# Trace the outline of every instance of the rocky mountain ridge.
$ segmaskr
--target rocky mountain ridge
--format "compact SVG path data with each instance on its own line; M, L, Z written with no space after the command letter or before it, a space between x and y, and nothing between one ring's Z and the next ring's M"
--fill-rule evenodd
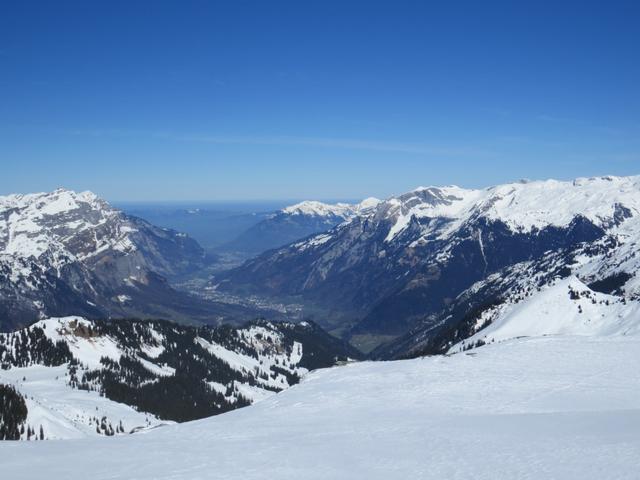
M477 284L509 270L514 271L526 264L542 265L552 254L565 276L577 267L572 262L581 250L598 249L608 252L580 267L579 276L600 282L619 271L629 276L622 286L629 296L638 289L637 266L623 268L610 260L616 251L623 258L632 257L638 231L637 219L640 212L640 177L598 177L567 182L555 181L521 182L477 190L468 190L457 187L423 187L380 203L374 208L325 232L262 255L229 272L216 276L212 281L221 291L246 292L273 297L298 299L325 326L357 342L374 336L373 344L400 337L421 327L424 331L441 323L462 294ZM461 316L470 311L460 303Z

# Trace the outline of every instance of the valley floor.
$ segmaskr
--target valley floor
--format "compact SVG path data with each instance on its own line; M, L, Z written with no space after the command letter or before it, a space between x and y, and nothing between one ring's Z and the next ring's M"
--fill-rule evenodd
M504 341L454 355L393 362L366 362L312 372L302 383L252 406L212 418L121 437L39 442L1 442L0 451L3 478L98 479L399 479L411 478L440 479L636 479L640 468L640 337L550 337Z

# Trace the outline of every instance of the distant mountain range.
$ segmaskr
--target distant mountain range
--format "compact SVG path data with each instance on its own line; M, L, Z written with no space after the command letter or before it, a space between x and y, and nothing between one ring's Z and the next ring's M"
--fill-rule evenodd
M322 324L367 350L378 347L374 355L381 358L392 358L441 351L499 319L508 308L550 288L558 288L559 279L574 279L570 285L581 285L578 291L610 294L626 302L635 302L640 294L639 260L640 220L640 177L597 177L566 182L556 181L521 182L477 190L469 190L456 187L424 187L383 201L325 232L258 256L238 268L216 275L212 283L219 291L291 299L305 304L305 311ZM613 299L601 306L614 315ZM577 309L576 299L568 298Z
M67 317L42 320L25 329L0 335L0 399L5 396L0 417L0 438L31 439L75 438L96 435L116 435L153 427L169 421L185 421L214 415L248 405L293 385L309 370L334 365L337 361L360 357L356 351L311 323L293 324L256 321L239 328L225 326L216 328L179 326L168 322L128 320L116 321L90 321L80 317Z
M50 193L0 197L0 327L7 330L50 316L80 315L92 318L163 318L194 323L238 323L264 315L272 319L309 318L377 358L395 358L443 352L469 337L481 342L490 325L499 325L520 304L537 305L546 295L566 301L562 307L591 311L580 299L606 295L596 314L624 319L633 314L640 292L638 249L640 238L640 177L597 177L565 182L555 180L513 183L474 191L457 187L423 187L383 201L369 199L357 204L330 204L308 201L287 207L259 221L234 243L256 251L285 242L290 243L261 253L233 270L215 273L208 286L196 296L172 288L171 279L208 275L212 260L191 237L121 212L89 192L79 193L61 189ZM582 292L579 297L557 295L558 289Z
M280 318L281 314L263 306L256 307L245 301L214 301L203 295L194 296L172 287L172 282L179 280L188 284L190 278L207 277L209 268L220 268L217 256L207 252L188 235L166 227L158 227L145 220L118 210L92 193L59 189L53 192L0 197L0 330L9 330L49 316L82 315L92 318L163 318L180 321L213 324L224 322L238 323L263 315ZM304 202L265 216L258 215L257 223L227 247L231 250L240 251L240 258L323 231L372 207L378 201L371 199L356 205ZM187 213L204 221L199 211Z
M289 206L271 214L261 221L248 229L226 245L225 249L253 254L280 247L317 233L323 232L358 215L375 207L380 201L374 198L369 198L357 204L348 204L344 203L330 204L317 201L305 201Z

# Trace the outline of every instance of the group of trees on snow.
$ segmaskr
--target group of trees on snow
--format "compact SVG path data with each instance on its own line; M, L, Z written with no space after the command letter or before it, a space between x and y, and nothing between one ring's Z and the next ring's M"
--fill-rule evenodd
M111 400L132 406L138 410L150 413L161 419L181 422L211 416L249 405L251 401L238 389L243 385L276 391L299 382L296 368L314 369L333 365L336 360L357 357L357 353L310 322L304 325L274 324L260 320L253 322L244 329L229 326L211 327L190 327L163 321L120 320L116 321L96 321L90 323L74 322L65 325L66 334L92 340L107 336L114 341L122 352L118 360L102 357L100 368L89 368L73 356L64 340L54 342L49 339L44 328L37 326L7 334L0 334L0 366L5 369L37 364L51 366L67 365L67 384L73 388L96 392ZM260 367L239 370L210 352L201 340L222 346L226 349L258 360ZM123 427L96 421L96 432L105 435L123 433ZM283 359L292 354L294 348L303 349L302 359L295 365ZM143 346L161 347L157 356L150 357ZM150 370L145 362L151 362L163 369L162 373ZM252 327L264 327L263 333L248 334ZM269 356L276 358L275 364L261 363ZM226 390L214 389L213 384L226 385Z
M25 432L25 426L28 411L24 397L11 385L0 384L0 440L19 440ZM27 427L29 430L29 436L31 436L31 427Z

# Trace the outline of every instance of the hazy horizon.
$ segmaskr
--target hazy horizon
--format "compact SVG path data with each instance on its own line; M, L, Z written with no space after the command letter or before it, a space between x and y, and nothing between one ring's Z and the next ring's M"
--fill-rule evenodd
M357 203L366 198L373 197L381 200L406 193L421 187L436 187L455 186L467 189L484 189L503 184L516 183L524 181L531 182L554 180L568 182L581 178L616 176L640 176L640 170L624 175L615 175L608 173L593 175L578 175L565 178L556 177L534 178L518 178L505 181L506 182L471 186L452 183L431 184L423 183L387 195L365 194L359 197L329 197L323 196L315 197L309 196L305 197L291 198L282 197L264 198L241 197L235 198L172 198L126 199L110 198L101 194L97 191L85 188L70 188L63 186L59 186L46 190L22 191L10 191L0 192L0 196L15 194L46 193L61 188L80 192L89 190L115 206L148 206L165 207L182 206L186 207L209 206L224 206L263 205L286 206L296 203L309 200L318 201L326 203Z

